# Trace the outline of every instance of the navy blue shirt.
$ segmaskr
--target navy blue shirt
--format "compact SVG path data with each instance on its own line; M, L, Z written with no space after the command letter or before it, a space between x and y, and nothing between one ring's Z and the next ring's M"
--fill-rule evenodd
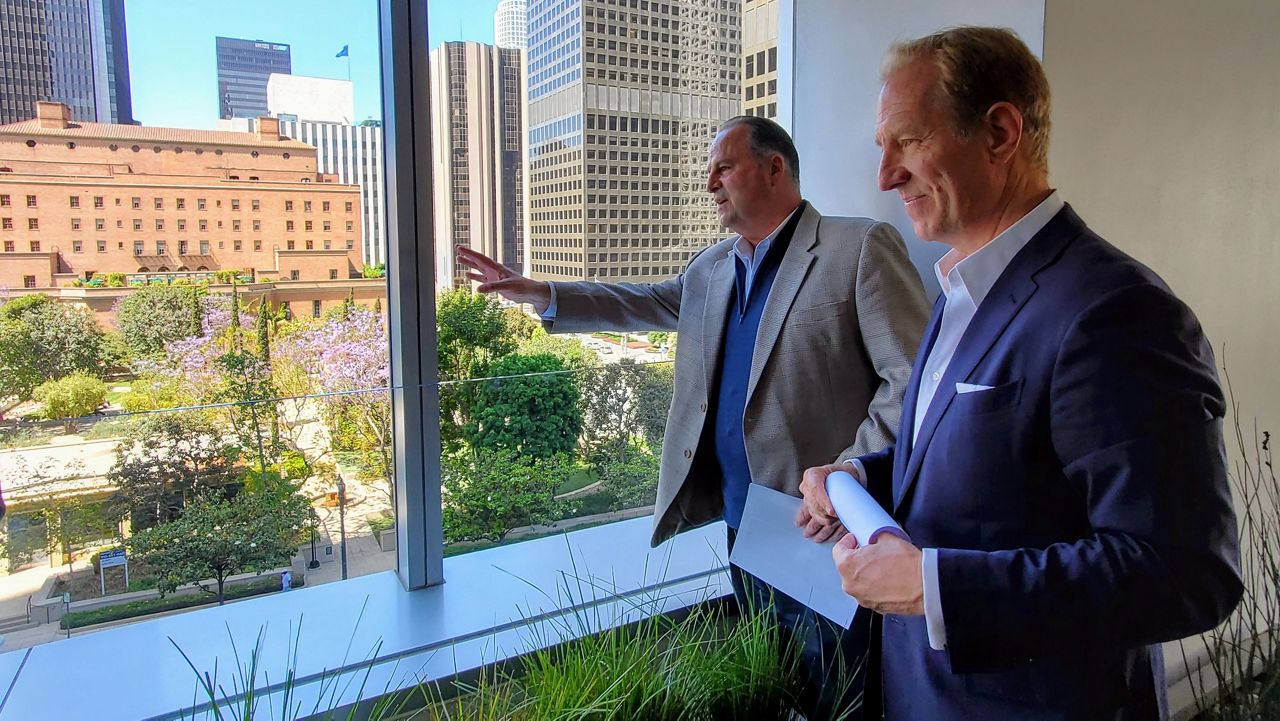
M726 524L736 529L740 524L751 477L745 445L743 421L755 343L761 315L782 260L805 206L801 204L767 246L755 249L765 253L752 274L740 255L734 254L735 272L735 289L731 293L715 389L710 400L709 416L714 420L713 433L704 434L704 440L712 440L714 456L720 472Z

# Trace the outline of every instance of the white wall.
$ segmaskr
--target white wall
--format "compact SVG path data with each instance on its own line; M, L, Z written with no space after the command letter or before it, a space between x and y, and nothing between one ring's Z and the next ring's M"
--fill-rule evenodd
M1230 375L1246 427L1257 417L1260 429L1280 432L1280 243L1276 240L1280 221L1280 4L1273 0L1227 0L1213 4L1194 0L1164 0L1156 13L1135 3L1106 0L1049 0L1046 13L1045 62L1054 97L1053 132L1050 150L1051 180L1096 231L1161 274L1197 314Z
M931 296L938 291L931 264L946 251L944 246L916 239L897 193L879 192L876 178L880 155L873 139L879 86L879 66L891 42L922 36L953 25L997 25L1014 29L1037 55L1042 54L1044 26L1044 0L780 0L779 25L779 122L791 132L800 152L802 193L826 214L867 216L892 222L907 240L913 258Z
M351 81L276 73L272 73L268 78L267 89L268 113L276 117L285 114L296 116L297 120L354 124L353 85Z

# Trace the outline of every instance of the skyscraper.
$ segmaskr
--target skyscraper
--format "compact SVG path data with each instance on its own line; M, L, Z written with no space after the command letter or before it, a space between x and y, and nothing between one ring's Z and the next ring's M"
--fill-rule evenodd
M634 7L598 0L533 0L529 6L528 69L529 217L529 274L537 279L562 280L643 281L664 278L679 272L695 252L724 236L705 188L707 149L721 122L741 112L739 0L649 0Z
M494 29L495 45L501 48L526 50L526 20L527 4L526 0L500 0L494 14Z
M254 118L268 115L267 92L268 77L273 73L291 74L291 59L290 46L286 44L223 37L217 36L216 43L217 81L220 112L220 118Z
M434 195L438 287L445 288L466 282L455 266L453 245L466 244L517 270L523 269L524 243L524 217L523 164L524 149L522 51L469 42L445 42L430 54L435 188Z
M124 6L124 0L0 0L0 125L29 118L36 101L63 102L80 119L105 123L133 124Z
M779 6L780 0L745 0L743 15L743 86L744 114L773 118L777 118L777 57Z

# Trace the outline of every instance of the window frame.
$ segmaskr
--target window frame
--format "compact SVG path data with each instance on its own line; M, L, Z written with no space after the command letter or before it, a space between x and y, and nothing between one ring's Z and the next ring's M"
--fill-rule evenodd
M397 574L404 589L411 590L443 583L444 550L441 503L438 374L436 350L435 271L433 221L429 50L427 0L379 0L380 59L383 85L384 171L387 239L387 306L394 459L393 483L397 541Z

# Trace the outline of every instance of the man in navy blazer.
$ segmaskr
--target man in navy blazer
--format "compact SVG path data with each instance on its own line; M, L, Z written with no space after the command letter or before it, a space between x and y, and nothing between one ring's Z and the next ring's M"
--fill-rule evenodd
M845 590L879 615L881 695L868 679L868 705L882 701L885 719L1158 719L1167 715L1160 643L1210 629L1231 614L1241 595L1236 532L1221 434L1225 405L1211 350L1193 313L1156 274L1094 234L1047 183L1050 90L1039 62L1011 31L960 27L894 47L886 64L877 125L881 189L899 191L918 236L951 246L935 268L942 288L907 388L897 445L852 461L854 473L903 526L911 542L886 534L863 548L848 536L833 551ZM823 485L834 465L807 470L803 485L807 513L817 525L834 517Z

